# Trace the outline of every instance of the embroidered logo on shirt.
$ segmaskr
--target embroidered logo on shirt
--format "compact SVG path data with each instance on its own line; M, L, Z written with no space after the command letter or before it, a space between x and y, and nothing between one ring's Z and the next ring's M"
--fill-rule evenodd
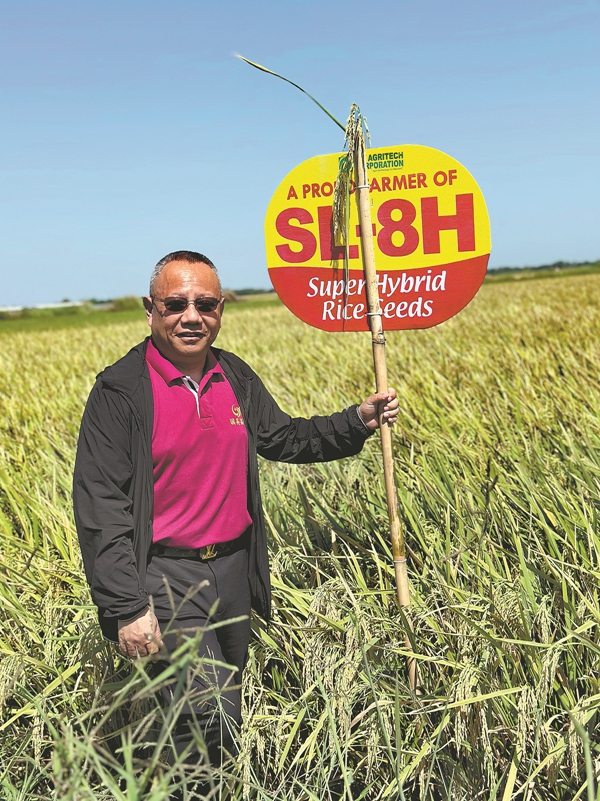
M232 414L233 412L234 417L230 418L230 425L244 425L244 423L241 410L239 406L234 404L231 408Z

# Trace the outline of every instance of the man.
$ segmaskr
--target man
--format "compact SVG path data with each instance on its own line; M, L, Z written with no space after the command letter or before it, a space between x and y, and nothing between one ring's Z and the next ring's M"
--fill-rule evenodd
M86 572L104 636L118 643L123 654L133 658L157 653L162 643L162 633L170 623L158 665L164 669L180 628L191 630L245 615L245 619L204 633L199 654L215 658L214 680L221 691L221 708L236 722L240 722L240 681L249 643L251 606L267 619L270 612L270 591L266 537L260 496L257 454L272 460L299 463L330 460L359 453L367 437L378 427L378 406L391 424L396 418L398 404L394 390L369 396L363 403L327 417L293 418L281 411L256 374L234 354L212 347L221 326L224 301L216 269L208 258L192 251L177 251L159 261L151 277L149 296L143 299L152 336L98 376L87 403L81 426L74 477L75 516ZM235 746L230 730L213 705L204 702L183 710L174 733L178 751L192 743L194 721L199 720L212 763L219 762L221 745L231 752ZM218 663L236 666L234 676ZM204 582L204 586L190 597L189 589ZM167 703L170 699L168 686L162 691ZM205 679L197 678L199 691Z

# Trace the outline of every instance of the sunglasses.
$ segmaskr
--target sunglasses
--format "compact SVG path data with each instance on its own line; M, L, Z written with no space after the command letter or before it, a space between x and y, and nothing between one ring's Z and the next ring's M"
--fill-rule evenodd
M221 300L213 297L201 297L194 299L190 299L178 297L169 297L163 298L153 297L152 300L162 302L168 312L177 313L182 313L187 309L188 305L193 304L198 313L207 313L215 311Z

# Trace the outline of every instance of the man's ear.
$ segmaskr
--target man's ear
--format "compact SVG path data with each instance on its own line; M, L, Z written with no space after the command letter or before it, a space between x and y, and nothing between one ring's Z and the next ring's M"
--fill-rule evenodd
M151 325L152 315L153 303L151 298L145 295L142 299L147 318L148 324Z

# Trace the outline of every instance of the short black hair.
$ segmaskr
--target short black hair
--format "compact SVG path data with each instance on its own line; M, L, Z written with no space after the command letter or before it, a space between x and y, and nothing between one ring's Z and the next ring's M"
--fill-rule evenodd
M149 295L153 296L153 287L156 280L166 265L174 261L181 261L191 263L203 263L210 267L214 272L217 278L219 285L219 291L221 291L221 284L217 269L212 261L204 255L198 252L186 250L180 250L168 254L160 260L159 260L154 268L150 278Z

